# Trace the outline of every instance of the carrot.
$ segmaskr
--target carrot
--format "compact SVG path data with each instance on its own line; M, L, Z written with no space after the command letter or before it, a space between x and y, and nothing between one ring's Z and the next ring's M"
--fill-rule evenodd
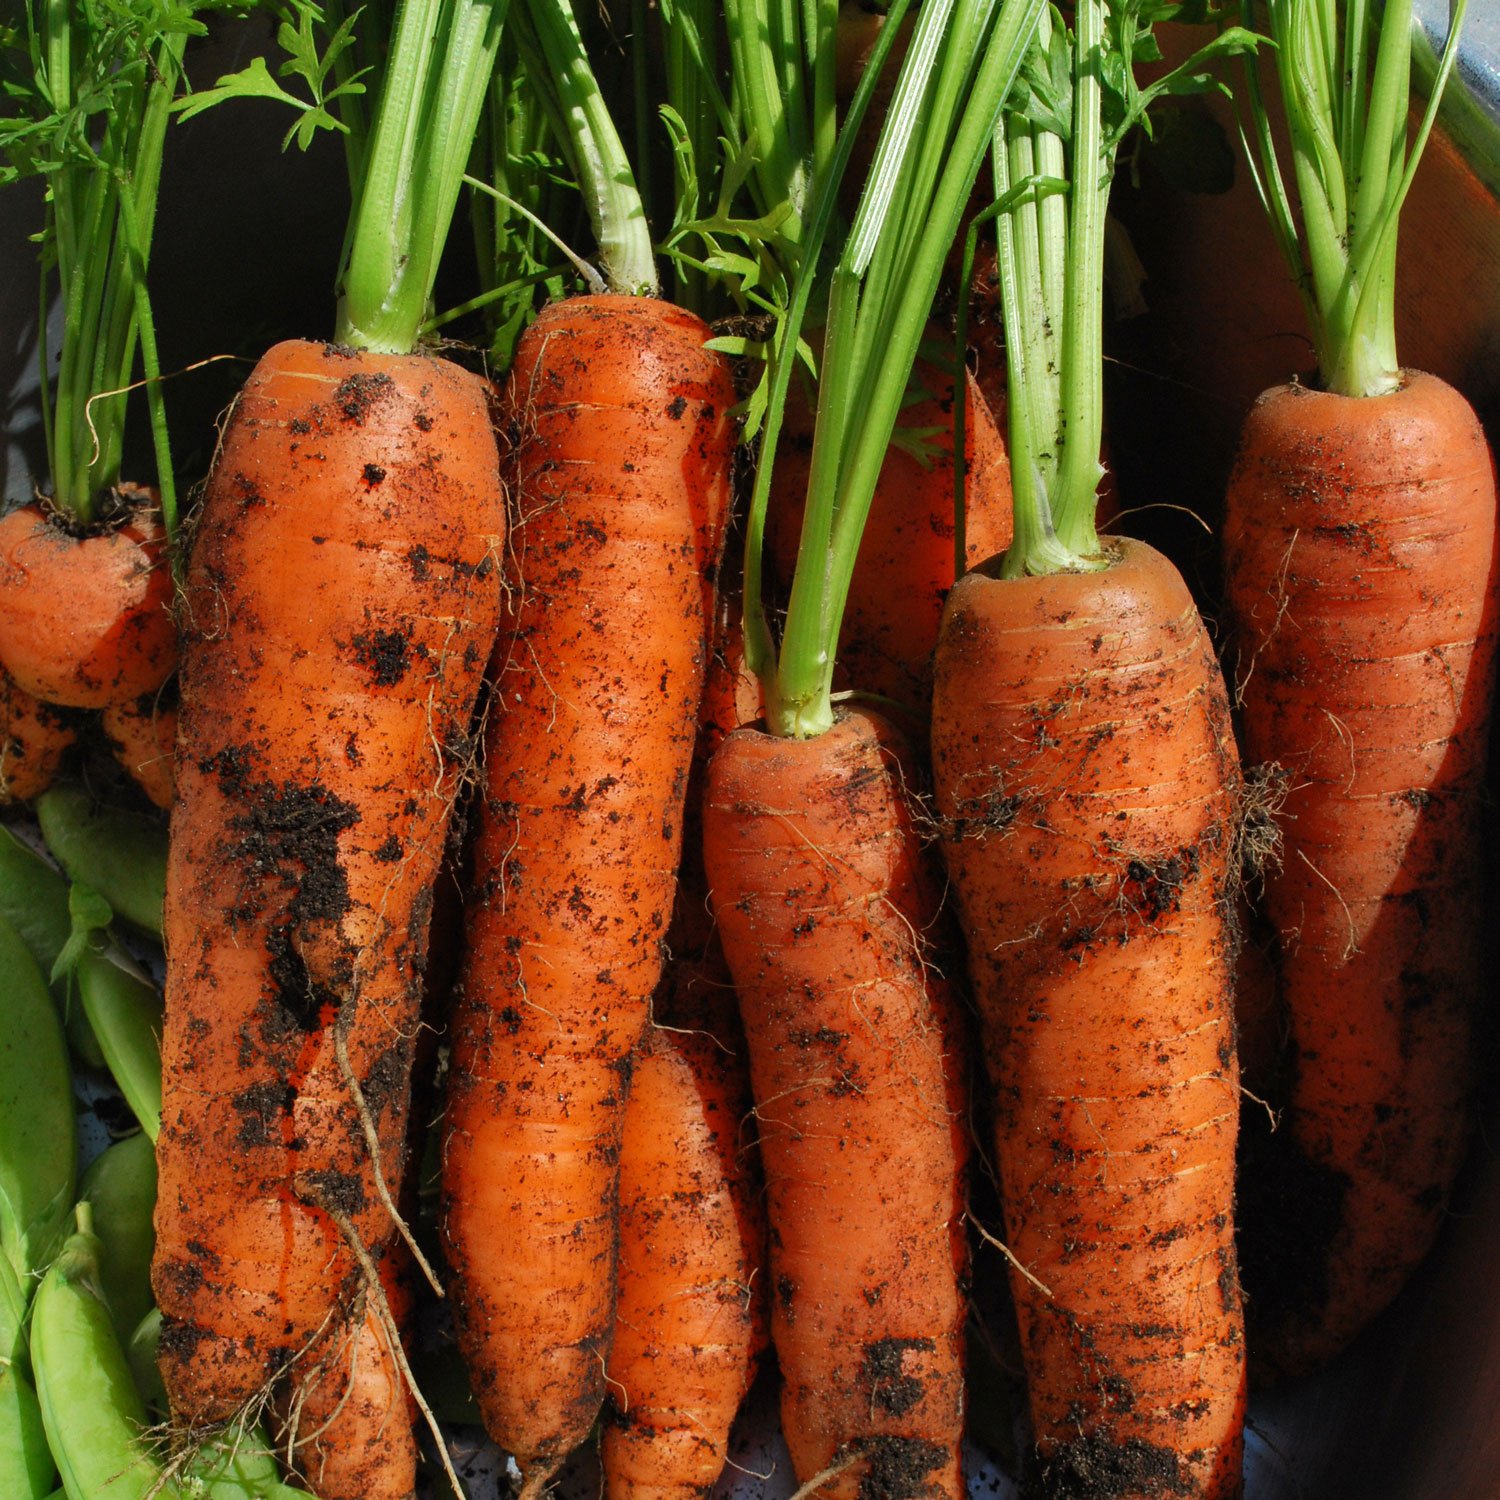
M675 888L685 787L707 654L703 579L717 567L728 495L734 394L724 359L702 348L710 332L697 317L652 299L600 295L549 306L522 338L503 399L519 511L512 535L515 600L495 666L496 695L485 738L485 772L446 1127L444 1224L461 1342L488 1429L536 1484L586 1435L600 1404L613 1313L618 1156L631 1057L645 1030Z
M920 459L893 445L883 465L846 604L839 653L843 678L852 686L880 695L919 713L925 711L931 695L931 657L944 598L954 579L954 381L932 365L918 364L915 380L927 394L903 408L901 425L919 435L929 451ZM1010 475L1002 437L974 380L966 375L966 550L970 566L1006 547L1011 537ZM784 432L789 441L778 464L767 522L767 541L778 576L787 585L795 566L809 472L813 432L811 413L793 403Z
M1346 22L1334 0L1309 0L1307 14L1278 0L1266 8L1294 152L1300 219L1284 186L1258 81L1249 81L1265 206L1302 295L1318 359L1317 384L1269 390L1249 413L1226 504L1225 563L1247 756L1282 766L1289 779L1281 869L1267 877L1266 906L1278 933L1291 1048L1287 1125L1271 1140L1268 1176L1247 1175L1247 1192L1268 1200L1244 1241L1255 1351L1267 1374L1301 1374L1327 1361L1392 1299L1434 1240L1465 1143L1481 966L1483 866L1479 798L1487 751L1500 603L1494 466L1475 415L1462 397L1436 377L1401 368L1393 304L1399 216L1454 63L1463 7L1457 5L1425 114L1408 145L1411 9L1403 0L1385 9L1377 26Z
M378 1140L386 1179L399 1174L430 896L457 782L467 767L469 719L500 611L495 551L503 530L497 460L481 381L438 360L290 341L265 355L239 398L205 497L186 580L177 791L171 827L165 935L168 962L157 1252L153 1278L164 1319L160 1365L176 1417L198 1423L225 1418L312 1342L358 1274L344 1241L349 1231L376 1251L392 1233L357 1106L356 1085Z
M1044 1492L1072 1495L1066 1478L1095 1468L1120 1476L1120 1494L1238 1494L1244 1355L1232 1219L1237 1080L1231 1007L1232 944L1229 917L1235 755L1223 685L1196 609L1174 568L1144 544L1124 542L1106 570L1014 580L972 573L954 587L939 640L932 756L939 810L952 832L943 846L966 934L994 1089L996 1153Z
M293 1375L284 1418L286 1430L281 1442L292 1439L296 1472L306 1480L320 1500L415 1500L419 1454L413 1430L417 1408L390 1348L390 1325L372 1295L365 1291L360 1315L309 1351ZM404 1332L411 1316L413 1298L409 1280L414 1268L402 1245L395 1245L380 1262L380 1281L391 1320Z
M57 773L63 757L75 741L75 732L64 713L24 691L0 667L0 805L29 800L50 786Z
M1239 1102L1232 996L1238 863L1239 770L1223 680L1190 593L1170 561L1140 542L1105 545L1099 536L1104 224L1117 147L1152 97L1127 86L1132 63L1104 0L1078 0L1069 31L1049 12L1036 34L1032 66L1071 70L1071 118L1066 135L1023 97L1005 115L997 163L999 279L1006 321L1015 542L955 584L945 609L934 666L932 765L943 848L966 938L993 1097L995 1157L1035 1444L1029 1490L1039 1496L1238 1496L1246 1387L1243 1320L1234 1235L1234 1168ZM1246 32L1229 29L1175 77L1191 92L1205 57L1254 45ZM1015 190L1039 170L1070 183L1050 197Z
M34 503L0 516L0 662L22 688L45 701L73 707L100 708L158 690L176 666L176 629L171 615L172 581L163 552L164 538L159 515L145 502L125 511L109 529L79 536L70 531L65 517Z
M1294 1051L1288 1129L1306 1199L1285 1203L1278 1234L1246 1242L1252 1270L1283 1279L1260 1286L1261 1351L1271 1368L1293 1374L1324 1362L1393 1297L1434 1239L1466 1139L1468 1098L1474 1077L1473 1021L1480 995L1483 873L1482 793L1499 621L1493 460L1469 405L1436 377L1414 374L1392 395L1357 398L1287 386L1262 398L1248 421L1228 500L1225 545L1247 757L1279 760L1290 773L1281 869L1267 878L1267 908L1282 937L1281 969Z
M716 977L697 967L674 969L668 978L673 994L659 997L654 1028L636 1056L620 1154L619 1291L601 1450L605 1496L694 1496L707 1493L724 1468L731 1424L751 1383L765 1340L765 1224L751 1172L745 1133L751 1108L743 1045L722 960Z
M963 1423L962 1168L965 1157L960 1058L948 988L926 963L923 935L937 910L896 768L896 735L876 716L851 711L817 739L799 742L744 728L726 738L710 765L704 813L705 860L724 950L734 977L747 1034L771 1221L772 1328L783 1376L782 1424L799 1480L839 1469L819 1494L960 1494L958 1445Z
M158 693L148 693L139 698L108 706L101 712L100 723L116 757L155 805L163 809L170 808L173 796L173 768L177 722L177 704Z

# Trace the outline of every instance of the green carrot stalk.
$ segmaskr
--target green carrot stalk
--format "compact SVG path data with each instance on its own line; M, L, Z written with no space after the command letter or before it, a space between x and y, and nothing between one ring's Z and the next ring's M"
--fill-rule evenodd
M1400 385L1394 314L1398 220L1455 64L1467 0L1453 0L1448 35L1418 129L1408 144L1413 24L1412 0L1388 0L1377 22L1364 0L1340 6L1336 0L1241 0L1246 26L1264 19L1277 48L1277 71L1286 112L1298 209L1294 207L1269 123L1259 78L1252 67L1246 72L1254 145L1251 170L1277 240L1302 294L1317 353L1321 383L1331 392L1353 396L1386 394Z

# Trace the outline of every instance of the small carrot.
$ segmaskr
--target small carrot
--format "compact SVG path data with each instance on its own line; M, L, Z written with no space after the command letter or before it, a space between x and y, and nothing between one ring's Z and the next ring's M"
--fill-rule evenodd
M931 696L931 659L944 597L954 581L954 381L929 364L919 364L913 381L927 393L902 409L902 426L915 432L927 450L921 459L894 445L884 461L846 604L839 650L842 681L923 713ZM974 379L966 374L966 552L970 566L1003 549L1011 539L1010 475L1003 440ZM810 466L813 426L810 412L790 402L767 521L767 544L782 585L789 584L796 562Z
M293 1371L284 1407L285 1441L293 1444L294 1469L322 1500L415 1500L419 1454L414 1432L417 1408L390 1345L392 1323L404 1336L414 1303L409 1279L415 1269L403 1245L393 1245L378 1266L386 1309L381 1309L368 1289L362 1291L360 1315L346 1323L340 1320L329 1336L306 1352Z
M0 805L30 800L48 787L55 778L67 751L75 742L76 734L65 713L25 691L0 668Z
M732 996L723 967L717 989L698 969L668 976L675 992L669 1001L659 995L656 1023L636 1057L620 1156L619 1291L601 1450L605 1496L694 1496L706 1493L723 1470L731 1424L748 1389L765 1339L765 1226L750 1169L754 1157L744 1137L750 1112L749 1082Z
M156 691L170 675L176 663L176 630L172 615L172 583L159 514L144 503L125 511L108 528L76 536L63 516L34 503L0 516L0 662L22 688L49 703L98 709Z
M176 700L154 692L109 706L101 712L100 723L116 757L155 805L163 809L170 808L173 795L173 768L177 722Z

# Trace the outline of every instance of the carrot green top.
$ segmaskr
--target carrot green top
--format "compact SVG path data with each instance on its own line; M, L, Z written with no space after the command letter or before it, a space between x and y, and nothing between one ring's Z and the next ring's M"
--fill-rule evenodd
M187 38L204 30L195 14L204 4L155 0L31 0L16 26L0 25L0 89L6 101L0 120L0 184L39 175L48 183L39 325L45 429L54 503L85 525L95 518L101 497L120 483L127 389L133 382L138 342L147 383L164 517L169 530L175 525L175 498L146 281L169 108L184 82L181 64ZM54 287L64 306L55 378L45 332Z
M1226 29L1185 63L1143 90L1135 83L1133 63L1160 58L1151 34L1154 23L1188 9L1158 0L1077 0L1071 35L1055 15L1044 18L995 142L994 160L999 204L999 278L1005 327L1009 390L1008 418L1015 522L1013 543L1003 557L1002 576L1015 577L1105 566L1095 525L1102 433L1103 281L1106 209L1119 145L1136 124L1149 125L1148 108L1161 95L1201 92L1216 85L1204 66L1213 59L1250 49L1257 39L1241 28Z
M1378 21L1369 0L1241 0L1247 23L1267 19L1286 113L1300 216L1285 185L1257 76L1250 69L1249 88L1259 165L1256 182L1278 241L1300 289L1317 350L1321 381L1330 391L1355 397L1392 391L1401 381L1394 322L1397 222L1454 63L1467 0L1454 0L1448 37L1424 116L1408 150L1408 124L1413 15L1412 0L1386 0Z
M773 352L774 377L747 533L745 595L746 658L764 683L770 732L791 737L811 737L831 727L834 654L861 537L943 266L999 116L1044 8L1041 0L928 0L921 9L859 206L831 273L812 460L799 552L781 647L775 651L760 596L760 544L775 447L800 329L839 178L851 152L853 138L906 6L894 5L826 170L813 180L793 302Z

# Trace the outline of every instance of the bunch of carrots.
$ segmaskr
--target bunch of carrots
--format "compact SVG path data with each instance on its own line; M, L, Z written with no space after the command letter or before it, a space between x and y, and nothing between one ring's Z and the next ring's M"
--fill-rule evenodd
M188 1496L400 1500L464 1489L448 1445L453 1424L481 1423L531 1498L596 1438L607 1497L707 1495L722 1480L741 1403L774 1363L790 1494L903 1500L964 1494L964 1436L1022 1419L970 1396L977 1326L1025 1371L1026 1492L1056 1500L1239 1496L1249 1381L1305 1376L1354 1339L1427 1253L1464 1151L1478 989L1481 792L1499 627L1493 461L1461 396L1395 357L1396 224L1455 56L1460 3L1427 108L1409 130L1410 1L1246 0L1236 17L1159 0L667 3L602 14L561 0L34 1L4 30L0 182L44 181L39 354L46 469L0 522L0 801L0 953L16 994L0 1067L0 1491L32 1500ZM1234 88L1247 112L1248 170L1306 301L1318 366L1250 413L1225 519L1225 668L1189 587L1163 552L1122 535L1102 460L1105 284L1116 166L1166 98ZM181 126L207 110L289 115L286 148L337 140L349 202L330 325L263 351L227 413L194 507L181 515L149 267L158 188ZM1247 850L1270 842L1247 787L1288 783L1278 852L1255 883L1287 1025L1280 1130L1238 1167L1237 982ZM228 9L275 28L275 45L217 81L196 76L194 44ZM71 1093L121 1102L112 1144L82 1173ZM1186 64L1160 69L1155 26L1208 19ZM140 406L156 472L131 448ZM1266 103L1284 99L1290 158Z

